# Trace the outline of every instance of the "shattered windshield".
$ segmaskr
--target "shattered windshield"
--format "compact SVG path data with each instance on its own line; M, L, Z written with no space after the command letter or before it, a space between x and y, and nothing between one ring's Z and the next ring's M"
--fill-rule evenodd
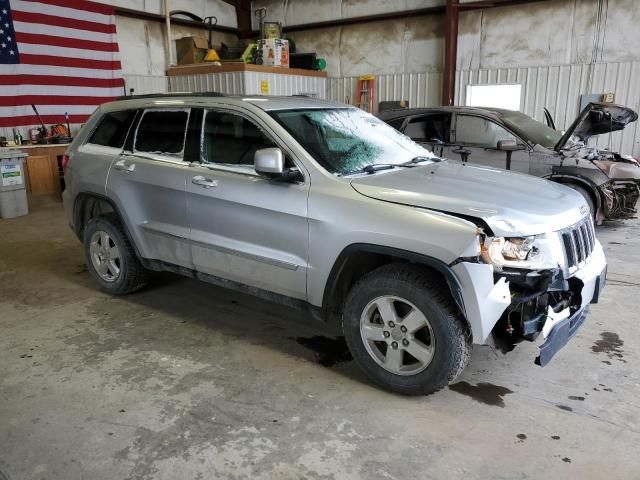
M343 175L356 172L369 165L386 164L397 165L411 161L417 157L436 158L433 154L374 116L356 108L333 108L331 109L311 109L276 111L270 113L325 169L334 174Z
M534 119L526 115L516 111L502 112L502 117L506 124L519 131L524 134L527 140L551 150L553 149L562 137L561 133Z

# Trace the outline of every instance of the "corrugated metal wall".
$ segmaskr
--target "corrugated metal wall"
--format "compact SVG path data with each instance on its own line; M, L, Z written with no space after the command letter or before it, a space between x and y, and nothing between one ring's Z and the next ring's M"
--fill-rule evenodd
M164 93L169 91L169 85L168 78L163 75L124 75L127 95L132 87L137 95L159 93Z
M215 74L187 75L181 76L169 77L169 87L171 92L203 92L210 91L223 92L229 94L240 94L244 92L244 77L243 72L225 72L227 73Z
M374 91L374 108L383 101L408 100L410 107L423 107L440 105L441 97L442 72L420 72L405 74L389 74L376 76ZM327 99L344 103L355 104L358 77L345 77L337 78L327 78L328 93Z
M616 102L639 111L640 106L640 62L618 62L578 65L569 65L458 71L456 82L456 105L465 105L467 84L490 84L519 83L523 86L521 111L544 122L544 107L548 108L553 115L558 129L566 129L579 113L580 95L588 93L616 93ZM442 77L441 72L417 73L376 76L375 106L381 101L408 100L410 107L440 106ZM610 146L613 151L640 156L640 121L620 132L599 136L599 147ZM358 77L328 78L328 98L338 102L354 103Z
M326 98L327 86L326 88L327 79L323 77L296 75L286 75L248 71L246 72L232 72L211 74L189 75L170 77L169 82L171 91L196 92L215 91L227 94L245 94L254 95L261 94L261 81L268 81L268 95L284 95L311 94L318 98Z

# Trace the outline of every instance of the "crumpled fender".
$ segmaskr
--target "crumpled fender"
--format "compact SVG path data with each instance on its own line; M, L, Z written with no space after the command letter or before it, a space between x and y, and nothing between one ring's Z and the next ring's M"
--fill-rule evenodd
M511 303L511 294L509 284L503 277L495 284L493 276L494 269L492 265L481 263L461 262L451 267L456 275L461 286L461 292L464 303L466 316L471 328L473 337L473 344L485 344L491 332L503 313Z

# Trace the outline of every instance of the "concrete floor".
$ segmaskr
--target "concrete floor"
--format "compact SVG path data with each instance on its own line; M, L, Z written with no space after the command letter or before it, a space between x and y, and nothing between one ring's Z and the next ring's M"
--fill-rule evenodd
M427 398L406 398L381 391L368 382L345 353L344 346L298 312L173 275L156 275L149 289L126 298L112 298L97 291L84 266L82 247L67 228L60 203L49 203L20 219L0 220L0 466L13 480L40 479L347 479L464 478L468 479L531 478L631 479L640 476L640 371L637 367L640 352L639 301L640 220L611 224L597 231L610 259L610 281L601 301L575 339L544 369L534 366L535 344L522 344L505 357L483 347L475 348L471 362L458 385Z

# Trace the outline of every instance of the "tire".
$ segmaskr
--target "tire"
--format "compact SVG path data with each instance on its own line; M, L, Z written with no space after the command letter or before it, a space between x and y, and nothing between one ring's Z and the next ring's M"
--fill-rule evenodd
M149 273L141 264L116 214L111 213L106 215L90 219L85 228L83 241L87 266L88 270L94 277L102 291L115 295L123 295L135 292L145 287L148 281Z
M593 198L590 193L587 189L579 185L571 183L566 184L566 186L581 194L585 200L587 204L592 217L595 219L596 211L595 204Z
M343 329L347 344L356 362L372 380L384 388L404 395L427 395L438 391L452 382L461 374L469 360L472 348L472 337L467 323L459 311L441 278L415 265L395 264L379 268L362 277L351 289L346 300L343 318ZM417 330L413 331L420 322L420 318L426 319L426 325ZM387 321L395 315L397 321L393 321L392 327ZM398 347L393 349L393 341ZM370 340L364 341L366 335Z

